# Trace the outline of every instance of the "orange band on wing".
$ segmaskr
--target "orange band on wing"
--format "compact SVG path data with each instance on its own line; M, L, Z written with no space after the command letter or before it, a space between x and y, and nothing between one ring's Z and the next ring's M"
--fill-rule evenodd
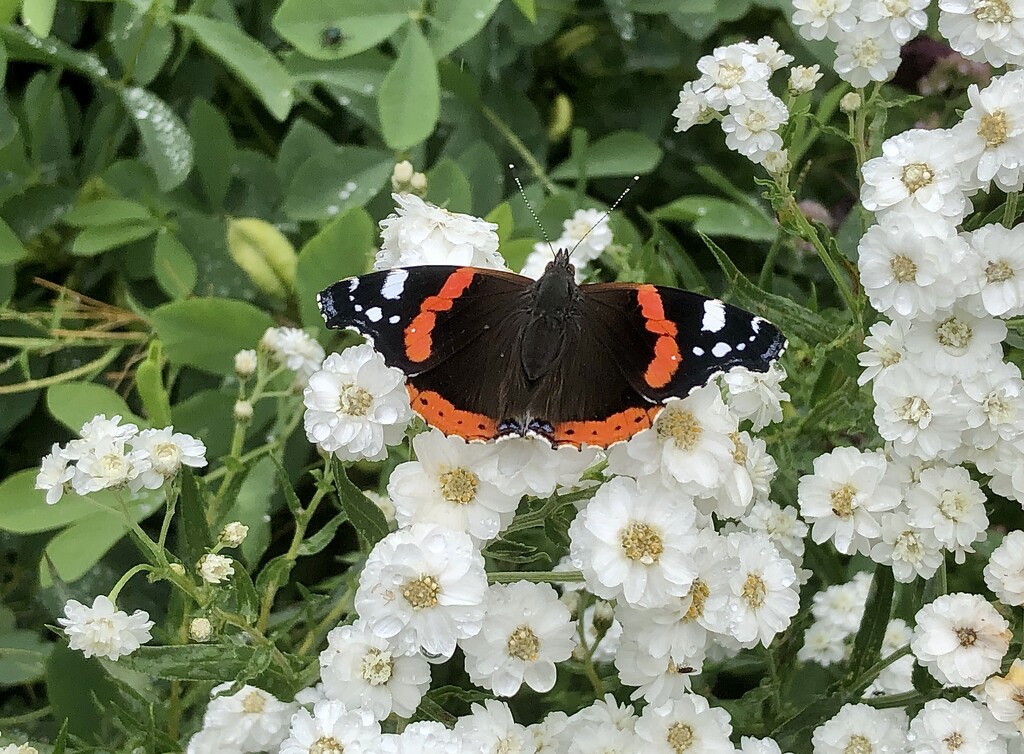
M617 442L626 440L642 430L650 428L662 405L648 408L632 407L617 413L604 420L578 421L565 422L554 425L552 439L555 444L570 444L578 447L584 444L599 447L607 447Z
M675 323L665 317L663 302L655 286L651 285L641 285L637 290L637 299L641 309L641 314L645 320L645 329L658 336L654 346L654 355L645 372L644 379L647 384L655 389L667 386L680 366L682 360L676 339L678 332Z
M464 293L472 282L475 273L472 268L460 268L450 275L437 295L427 297L423 302L419 312L405 329L404 340L406 356L412 362L422 362L429 358L432 352L432 332L436 323L436 312L443 312L451 309L455 300Z
M488 440L497 437L497 421L485 415L456 408L452 403L434 391L426 390L420 391L411 384L407 383L407 390L412 408L430 425L438 429L447 435L456 435L468 440Z

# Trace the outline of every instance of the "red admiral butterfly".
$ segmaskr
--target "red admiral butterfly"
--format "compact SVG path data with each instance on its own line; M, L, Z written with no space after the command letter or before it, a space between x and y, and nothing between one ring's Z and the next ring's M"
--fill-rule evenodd
M720 301L671 287L618 283L577 285L568 253L560 250L537 281L509 272L472 267L419 266L375 272L335 283L317 296L327 327L353 329L370 339L388 365L401 369L408 377L407 386L412 406L432 427L473 441L516 435L536 435L552 443L606 447L651 426L663 403L706 384L715 374L739 366L764 373L787 345L779 330L768 321Z

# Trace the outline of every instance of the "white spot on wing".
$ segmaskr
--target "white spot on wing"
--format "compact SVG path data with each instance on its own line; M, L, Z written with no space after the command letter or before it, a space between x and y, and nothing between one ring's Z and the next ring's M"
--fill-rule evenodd
M359 279L354 277L349 280L349 284L348 289L350 293L355 291L359 285Z
M390 271L385 278L381 291L382 297L389 300L395 300L399 298L404 289L404 284L408 276L408 270L397 268Z
M355 304L353 309L357 312L362 312L363 310L363 306L359 304Z
M700 347L695 347L691 350L695 356L703 356L705 353L704 349Z
M704 314L702 320L702 331L715 333L721 330L725 324L725 311L724 304L719 300L715 299L711 299L704 302Z
M393 315L387 320L391 324L397 324L400 320L400 315Z
M751 321L751 328L754 333L759 333L760 329L761 323L765 321L761 317L755 316Z
M377 322L381 320L383 315L381 308L376 306L366 310L366 317L372 322Z
M718 342L712 349L712 353L716 358L720 358L731 352L732 348L729 344L722 342Z
M742 351L746 348L746 344L744 343L739 343L736 347L737 352L738 351Z

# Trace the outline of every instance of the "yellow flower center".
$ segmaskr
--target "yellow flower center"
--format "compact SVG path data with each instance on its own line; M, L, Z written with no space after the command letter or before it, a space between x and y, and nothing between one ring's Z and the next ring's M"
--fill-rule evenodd
M706 582L699 578L694 580L689 593L691 600L691 604L684 617L684 621L691 622L699 618L703 615L705 603L710 594L710 589Z
M243 698L242 703L242 711L249 714L258 714L263 712L266 702L266 698L260 693L256 691L252 691Z
M692 412L679 408L675 408L664 411L657 421L657 433L662 439L674 441L680 449L688 451L693 450L699 442L703 432L701 425Z
M830 496L831 509L834 514L840 518L845 519L853 515L853 501L856 494L856 490L851 484L845 484L840 487L832 490Z
M948 751L953 752L958 750L963 745L964 741L963 736L957 731L955 731L942 740L946 745Z
M363 679L373 686L385 685L392 677L394 666L394 661L389 651L371 647L364 656L361 665L360 672Z
M995 148L1001 145L1007 141L1008 124L1006 114L1004 110L996 110L981 117L977 131L977 135L985 140L987 148Z
M931 184L934 179L934 174L929 166L923 163L911 163L903 168L901 179L908 192L912 194L921 189Z
M866 38L855 44L851 51L851 55L858 67L864 67L869 68L877 64L880 58L880 50L877 41L871 38Z
M764 604L767 593L767 587L764 581L759 574L753 573L748 575L741 592L741 595L751 609L760 609Z
M666 739L669 745L677 754L681 754L691 748L695 740L694 732L691 726L680 722L676 722L668 728Z
M916 278L917 266L908 256L900 254L894 257L890 260L890 266L893 277L897 283L913 282Z
M640 522L631 522L623 531L621 538L621 546L626 557L634 561L638 561L646 565L651 565L657 562L664 549L662 540L657 531L648 524Z
M978 639L976 630L972 628L967 627L965 628L958 628L954 631L962 647L969 647L974 645Z
M974 7L973 14L977 20L990 23L999 24L1011 23L1014 19L1014 15L1009 3L1005 0L976 0Z
M732 456L736 465L745 465L748 458L747 446L743 443L740 433L734 432L729 435L734 445Z
M846 746L843 750L844 754L873 754L874 749L869 740L864 736L857 734L851 736Z
M973 335L973 329L967 324L954 316L942 321L936 329L937 339L940 344L948 349L963 351L969 346Z
M1002 260L992 260L987 263L985 270L985 274L987 282L992 283L997 283L1004 282L1013 278L1015 274L1013 269L1009 264Z
M322 736L312 743L309 748L309 754L344 754L344 746L334 738L329 736Z
M883 0L883 5L888 13L893 17L899 17L905 15L910 8L910 4L909 0Z
M744 66L732 64L720 64L717 80L719 87L724 88L731 88L737 85L741 80L745 72Z
M509 656L517 658L525 662L535 661L539 657L540 640L532 629L526 625L521 625L512 632L507 641L507 651Z
M922 398L918 396L912 396L906 398L900 406L896 407L894 412L897 418L912 424L920 424L931 416L930 408L927 402Z
M440 585L434 577L428 575L406 582L402 589L402 595L414 610L433 607L437 605L437 598L440 591Z
M479 479L475 474L464 468L459 467L440 474L439 481L442 497L449 502L461 505L469 504L474 500L479 483Z

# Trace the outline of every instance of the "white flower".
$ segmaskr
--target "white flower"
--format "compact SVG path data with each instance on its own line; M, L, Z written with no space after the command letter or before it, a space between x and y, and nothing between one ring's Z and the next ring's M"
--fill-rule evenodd
M507 704L496 700L487 700L484 705L476 704L471 705L471 714L461 718L455 723L455 733L463 739L463 751L474 754L535 754L536 745L532 735L525 727L515 722Z
M857 631L863 615L872 579L869 573L860 571L848 582L831 586L814 594L811 613L816 620L834 626L837 632L845 637Z
M232 563L232 558L213 553L208 553L202 556L198 564L198 569L200 574L204 581L211 584L218 584L223 582L235 572Z
M482 625L487 585L483 559L468 535L434 524L414 524L388 535L373 548L360 575L359 586L355 596L355 607L367 627L376 635L391 640L399 653L407 653L421 648L428 656L435 655L447 660L454 652L457 640L475 635Z
M638 718L632 705L628 704L620 705L612 694L606 693L602 699L597 699L593 703L574 714L570 719L570 730L591 726L609 724L621 730L634 731L636 722Z
M870 159L863 165L862 172L864 183L860 197L865 208L880 215L885 212L913 208L917 208L949 218L953 222L959 222L971 207L960 185L961 177L955 162L955 147L950 131L911 129L886 139L883 143L881 156Z
M772 481L778 468L773 458L767 454L766 443L761 438L753 438L746 432L731 434L734 445L733 458L734 462L724 473L722 483L714 496L699 498L696 502L698 510L707 515L714 513L720 519L736 518L744 516L753 502L767 500Z
M315 704L312 713L305 709L299 709L292 718L288 738L281 743L280 754L375 754L381 754L382 740L379 725L368 712L361 710L346 710L344 705L336 701L322 701Z
M883 515L880 540L874 544L869 553L872 560L879 564L891 566L896 582L909 583L917 577L928 578L932 576L943 561L942 546L931 529L910 522L906 512L900 510Z
M989 711L979 703L963 697L954 701L942 699L930 700L911 722L909 734L910 750L913 754L949 754L954 751L958 754L1006 754L1006 742L999 737L999 732Z
M749 158L753 163L761 163L769 153L780 150L783 146L782 136L777 131L788 120L789 114L784 102L776 96L769 94L761 99L748 99L741 104L730 106L729 114L724 117L721 126L726 135L726 146Z
M864 344L868 349L858 355L858 362L864 369L858 380L859 385L866 384L902 360L905 352L904 342L909 323L898 319L891 323L883 321L877 322L870 327L869 334L865 339Z
M720 376L726 390L726 404L740 420L750 419L752 423L751 427L754 432L759 431L769 424L781 421L783 417L781 403L790 400L790 395L781 387L781 383L787 376L785 369L776 360L766 372L756 372L740 367L734 368Z
M844 36L853 29L856 23L856 12L852 5L852 0L793 0L794 14L792 20L804 38L810 40L821 40L827 37L835 41Z
M194 468L201 468L207 465L205 445L199 439L187 434L173 432L172 426L160 429L144 429L131 441L133 449L148 459L148 467L139 475L142 486L149 489L158 489L165 481L176 476L182 465Z
M971 105L959 123L952 129L963 179L972 187L986 191L993 180L1004 191L1020 191L1024 184L1021 170L1024 166L1024 73L1014 71L994 79L986 88L980 90L976 84L969 85L968 94Z
M701 57L697 62L697 68L703 75L694 84L694 90L703 95L709 107L719 111L744 104L749 99L760 99L771 95L768 91L768 82L772 71L768 65L760 61L750 50L737 44L715 48L712 54Z
M202 617L198 617L191 620L189 624L189 638L200 643L208 641L211 637L213 632L212 625L209 619Z
M576 622L571 620L569 611L559 600L554 588L547 584L534 584L521 581L507 585L491 585L488 591L486 615L480 633L459 642L466 657L466 669L472 682L501 696L515 696L523 683L541 694L550 691L556 680L555 663L569 659L576 644Z
M677 132L685 131L696 125L708 123L713 119L715 110L709 106L706 96L703 92L694 91L694 82L690 81L684 84L682 89L679 93L679 103L671 115L678 120L674 129Z
M755 43L743 42L738 44L751 52L761 62L767 64L773 72L783 69L794 60L793 56L786 53L780 47L778 42L770 36L763 36Z
M1013 661L1006 676L995 675L987 679L984 686L985 702L994 719L1004 723L1012 723L1020 733L1024 733L1024 661L1018 658Z
M275 751L288 734L289 723L296 708L294 704L282 702L264 690L248 685L231 695L220 695L231 687L232 683L222 683L211 690L211 700L204 717L202 732L213 733L212 741L221 744L216 748L206 750L212 754L218 751L262 752Z
M772 739L768 738L757 739L752 737L743 736L737 754L782 754L781 749L778 743Z
M481 476L491 482L504 492L517 498L525 494L543 498L549 497L560 487L572 487L577 485L585 471L597 461L599 450L591 447L577 448L566 444L553 449L545 440L534 437L511 437L496 444L493 452L487 457L480 470Z
M275 359L283 364L290 370L295 372L300 383L305 383L320 366L325 356L324 350L317 341L301 329L285 327L270 328L264 333L261 342Z
M976 275L978 314L985 313L993 316L1010 317L1024 314L1024 226L1017 226L1009 230L1000 224L995 223L984 226L965 236L969 241L968 256ZM1024 168L1024 142L1019 150L1021 164ZM1022 114L1022 141L1024 141L1024 114ZM1024 84L1020 100L1024 103Z
M912 655L905 655L882 670L865 693L865 696L905 693L913 690L912 674L915 662ZM881 657L885 658L909 645L913 632L902 619L892 619L888 623L881 647Z
M791 561L795 567L800 567L805 547L804 540L809 530L807 525L798 517L796 508L789 506L783 507L776 503L766 500L756 502L751 509L741 520L741 524L751 531L766 534L781 554Z
M80 650L86 657L99 656L115 661L120 657L131 654L151 639L150 630L154 625L146 611L136 610L130 617L126 612L118 610L106 595L98 595L94 600L91 607L72 599L65 604L63 617L58 618L58 623L63 627L71 649Z
M256 350L252 349L245 349L236 353L234 359L234 368L237 376L243 380L255 373L258 363Z
M874 420L882 437L892 442L892 451L899 456L915 456L925 460L932 460L959 447L965 405L956 401L954 385L950 377L926 372L904 360L877 377L872 388L875 401Z
M722 708L711 708L704 697L694 694L684 694L660 706L650 705L646 706L636 724L636 735L647 745L642 750L647 754L676 754L690 750L704 754L734 754L735 750L729 739L732 729L729 713Z
M461 738L453 731L445 727L442 723L431 721L421 721L408 724L400 735L392 739L395 745L394 754L463 754Z
M676 655L671 652L665 655L655 654L650 646L637 637L626 632L615 656L615 666L618 671L619 678L624 685L637 687L631 694L632 699L644 698L649 704L656 705L663 704L691 690L691 677L701 671L704 657L703 651L697 656Z
M328 645L319 656L324 693L327 699L338 700L349 710L360 709L367 711L377 720L382 720L391 714L406 718L412 717L430 683L430 672L428 660L419 653L399 654L387 640L375 635L362 624L335 627L328 635Z
M571 247L568 241L559 238L554 243L540 242L534 244L533 251L528 255L520 272L521 275L534 279L539 279L553 260L557 251L569 251ZM584 280L583 269L583 264L573 264L574 280L578 284Z
M861 452L854 448L842 447L814 459L813 474L801 477L798 486L798 503L802 518L812 524L811 539L820 544L831 538L837 550L845 554L857 552L867 553L871 545L881 534L880 513L894 509L900 502L899 491L886 481L887 461L881 452Z
M520 499L519 495L506 494L484 475L484 470L498 447L493 444L469 443L457 436L447 437L437 429L413 437L413 447L417 460L404 463L394 469L388 483L388 494L395 506L397 520L400 526L426 522L441 524L453 530L466 532L479 544L494 538L511 522Z
M855 87L862 88L872 81L881 82L889 80L895 73L900 63L900 43L889 31L887 23L883 21L875 22L859 21L853 29L839 38L836 48L836 57L834 68L841 78Z
M813 731L812 742L814 754L852 754L862 752L873 754L904 754L906 742L906 715L901 711L876 709L864 704L845 704L836 715Z
M1024 531L1016 530L1007 533L1000 544L992 553L984 571L984 579L986 584L1003 604L1014 606L1024 605Z
M1006 336L1006 325L1000 320L989 316L977 317L956 306L946 312L941 312L929 317L921 317L911 322L904 345L921 369L927 372L953 376L968 377L985 367L988 363L999 362L1002 356L1001 345Z
M775 636L786 628L799 609L799 586L793 565L779 554L766 535L737 532L727 536L730 555L738 562L730 572L728 583L732 596L729 612L729 632L742 646L751 647L758 643L767 647Z
M788 171L790 167L788 149L781 149L768 152L761 161L761 164L770 175L778 176Z
M858 243L858 264L861 280L873 308L884 314L913 318L949 308L962 294L969 274L965 260L970 251L965 240L956 235L954 226L933 215L929 216L927 225L921 222L922 213L887 212L880 223L869 228Z
M109 437L105 437L94 441L78 441L85 444L77 449L82 452L77 461L71 484L77 494L82 495L107 489L127 488L134 492L142 488L143 475L149 468L151 463L147 455L140 451L131 450L126 447L125 441Z
M110 441L116 443L124 443L137 435L139 430L135 424L120 424L122 416L116 415L107 420L105 414L99 414L84 424L79 433L80 439L70 441L64 452L65 457L70 460L78 460L84 455L88 454L94 446Z
M75 474L75 468L68 465L69 461L59 443L54 443L49 454L42 458L40 470L36 477L34 487L38 490L46 490L46 504L56 504L71 487L71 481Z
M927 28L928 19L926 11L932 0L865 0L859 11L860 18L865 22L884 21L888 26L887 32L900 44L905 44Z
M846 636L836 630L832 624L824 621L816 621L805 631L803 644L797 654L798 659L805 661L812 661L825 667L841 662L846 658L849 647L845 642Z
M564 230L562 235L555 245L569 248L576 266L581 267L588 262L597 259L612 242L612 232L608 222L608 213L594 208L576 210L571 218L564 221L563 226Z
M376 271L394 267L439 264L505 269L504 261L498 250L499 241L494 224L466 214L454 213L425 202L413 193L391 195L398 205L396 211L380 222L382 243L373 266Z
M405 386L405 377L399 369L386 366L382 356L367 343L330 354L310 377L302 395L305 404L304 425L308 440L342 460L383 460L387 454L387 446L400 443L413 416Z
M248 535L249 527L238 521L233 521L225 525L222 529L219 536L219 540L225 547L238 547L243 543Z
M982 596L966 593L945 594L921 609L915 617L916 626L911 644L914 656L936 679L945 684L970 687L982 683L991 675L999 671L1001 660L1008 650L1011 636L1008 623Z
M943 547L956 554L956 563L963 564L966 554L974 552L971 545L983 536L989 526L985 507L986 497L979 484L971 479L968 470L961 467L927 468L921 472L919 482L907 493L906 502L911 522L916 526L931 530Z
M634 732L630 730L623 730L608 722L602 722L595 725L575 726L566 748L560 749L558 753L573 754L635 754L639 750L639 743Z
M691 534L696 518L696 510L687 498L675 499L653 484L641 484L627 477L618 477L602 486L569 526L570 554L573 564L583 572L589 591L606 599L622 598L628 603L642 607L664 606L672 599L686 594L697 572L691 553L696 542Z
M1020 0L939 0L939 31L949 42L952 48L971 60L989 63L994 66L1002 66L1009 62L1020 63L1020 57L1024 52L1024 2Z
M637 477L659 473L666 487L698 497L714 496L725 475L734 464L733 454L735 447L731 435L738 430L738 422L724 403L718 385L710 384L693 391L686 399L668 401L651 428L641 431L626 442L615 445L608 450L609 473Z

